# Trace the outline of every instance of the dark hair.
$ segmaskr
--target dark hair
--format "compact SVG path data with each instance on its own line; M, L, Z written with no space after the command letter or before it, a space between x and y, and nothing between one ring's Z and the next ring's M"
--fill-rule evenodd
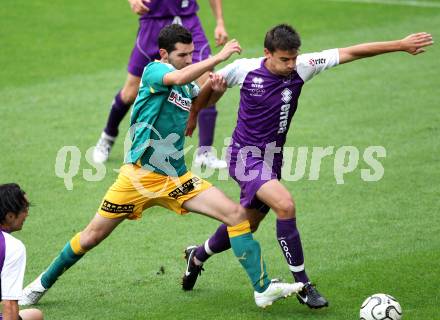
M25 196L25 192L21 189L19 185L14 183L10 183L8 184L4 184L0 185L0 223L3 223L7 214L7 213L11 212L16 215L22 212L29 207L30 203L28 201Z
M159 49L165 49L169 53L175 50L175 44L178 43L188 44L192 43L192 35L187 29L182 26L178 24L172 24L163 28L160 32L158 37L158 41Z
M285 24L281 24L274 27L266 33L264 43L264 47L271 52L278 50L286 50L284 51L298 50L301 45L300 37L296 30L292 26Z

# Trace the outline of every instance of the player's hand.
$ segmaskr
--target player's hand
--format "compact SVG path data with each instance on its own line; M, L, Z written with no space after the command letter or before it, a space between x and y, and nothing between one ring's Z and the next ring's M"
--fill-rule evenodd
M214 31L214 35L215 41L217 47L223 45L227 42L228 38L228 34L227 33L224 26L220 24L218 24L215 29Z
M408 36L401 40L402 51L405 51L413 55L416 55L425 52L425 51L424 47L429 46L433 44L433 39L431 34L425 32L421 32L421 33L412 34Z
M210 73L209 75L210 83L212 90L220 93L224 93L225 92L227 88L227 84L225 79L224 78L224 77L219 74L215 73Z
M198 115L196 111L195 113L192 109L188 118L187 125L185 131L185 136L193 137L192 136L192 135L197 125L197 121Z
M240 45L238 41L235 39L231 39L233 40L228 41L222 49L216 56L222 61L224 61L228 59L232 54L236 53L240 54L242 50Z
M132 11L137 14L140 15L142 15L147 13L151 10L146 6L146 3L150 3L150 0L128 0L129 3Z

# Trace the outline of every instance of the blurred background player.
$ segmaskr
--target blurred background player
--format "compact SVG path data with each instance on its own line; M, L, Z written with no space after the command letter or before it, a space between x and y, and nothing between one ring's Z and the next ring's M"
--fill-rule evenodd
M26 264L26 252L25 247L22 242L11 235L10 233L21 230L25 220L28 215L29 203L24 191L16 184L13 183L0 185L0 267L1 275L0 282L1 290L2 312L0 315L0 320L15 320L19 319L26 320L43 320L43 313L37 309L28 309L19 311L18 301L21 297L23 288L23 281Z
M134 105L131 120L132 144L116 182L109 188L97 212L85 229L76 235L69 241L50 265L38 278L25 288L20 304L24 305L35 304L57 280L59 276L81 259L85 253L101 243L123 221L140 219L144 211L153 206L161 206L182 215L192 211L218 220L228 225L227 230L234 253L250 278L254 293L255 302L260 307L265 307L277 300L297 292L304 287L302 283L284 283L269 280L261 254L259 243L254 240L243 208L229 199L220 190L188 171L184 159L185 130L189 112L193 103L207 105L212 96L198 96L199 88L193 81L218 64L228 59L232 54L241 52L241 47L235 39L228 42L219 53L198 63L192 64L192 54L194 50L191 33L179 24L173 24L162 29L159 34L159 41L161 61L155 61L148 64L143 73L140 90ZM209 80L215 89L225 90L225 86L218 86L215 77Z
M424 47L433 44L432 35L425 33L412 34L400 40L361 44L344 48L326 50L321 52L298 55L301 43L299 35L291 26L283 24L274 27L267 32L264 43L264 57L252 59L238 59L217 72L224 77L228 86L240 86L240 99L237 124L234 131L229 149L229 173L240 186L240 202L247 210L253 232L271 208L277 216L276 225L276 233L279 244L295 280L306 284L298 296L300 302L312 308L322 308L329 304L310 282L305 270L302 245L296 222L296 207L292 194L280 183L283 158L282 152L290 124L297 108L298 100L304 83L321 72L332 67L360 59L390 52L403 51L415 55L424 52ZM216 233L200 247L191 246L186 249L187 271L183 279L183 290L192 290L201 270L201 266L211 255L227 250L230 246L225 226L221 225ZM197 108L192 108L187 133L191 134L196 124ZM209 86L203 86L201 95L210 90ZM251 173L256 178L250 179Z
M137 95L143 70L148 63L160 58L157 40L159 32L162 28L173 23L181 24L193 34L195 49L193 56L193 62L198 62L207 58L211 55L211 50L200 21L197 15L198 7L196 0L129 0L132 11L139 15L139 28L135 44L129 61L127 78L123 87L117 94L112 103L106 126L101 134L93 153L94 162L101 163L107 161L112 147L118 134L118 127L130 108ZM213 142L217 113L215 105L211 105L199 114L199 144L200 148L194 161L197 166L206 166L212 168L226 168L226 162L217 158L211 150ZM228 38L224 23L222 11L222 0L209 0L216 23L216 27L214 32L215 40L217 46L225 44ZM201 84L207 78L206 74L199 79Z

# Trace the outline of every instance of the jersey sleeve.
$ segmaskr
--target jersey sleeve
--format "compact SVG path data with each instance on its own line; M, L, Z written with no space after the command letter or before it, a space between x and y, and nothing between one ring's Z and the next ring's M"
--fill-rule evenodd
M255 59L238 59L219 70L218 73L224 77L226 81L228 87L230 88L237 85L242 85L244 80L246 76L250 71L259 67L263 58L257 58Z
M13 241L8 242L6 247L6 251L5 260L3 268L1 272L1 280L2 300L19 300L22 295L23 286L23 282L26 264L26 251L24 246L22 242L14 238Z
M150 92L152 93L169 91L169 87L163 84L164 75L174 70L166 64L158 62L152 62L145 68L144 73L141 80L141 86L147 86L150 88Z
M323 71L331 68L339 64L339 49L330 49L319 52L303 54L298 56L296 65L297 71L299 75L305 82L311 79L316 75Z

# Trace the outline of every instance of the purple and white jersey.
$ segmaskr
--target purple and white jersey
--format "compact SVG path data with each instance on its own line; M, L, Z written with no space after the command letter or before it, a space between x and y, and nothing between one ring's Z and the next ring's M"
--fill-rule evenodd
M316 53L302 54L297 57L296 69L290 76L286 77L273 74L264 66L265 58L239 59L218 71L226 80L228 87L240 85L240 99L237 124L232 137L235 144L243 146L257 146L263 150L267 144L275 142L277 147L283 147L291 120L297 108L298 101L303 84L322 71L337 65L339 61L338 49L331 49Z
M140 20L152 18L162 18L180 16L185 16L195 14L199 8L196 0L151 0L150 3L144 3L150 10L149 12L141 16Z
M19 300L22 295L23 284L26 262L26 251L22 242L11 235L1 230L2 235L0 238L0 249L4 254L4 262L1 268L1 296L2 300Z

